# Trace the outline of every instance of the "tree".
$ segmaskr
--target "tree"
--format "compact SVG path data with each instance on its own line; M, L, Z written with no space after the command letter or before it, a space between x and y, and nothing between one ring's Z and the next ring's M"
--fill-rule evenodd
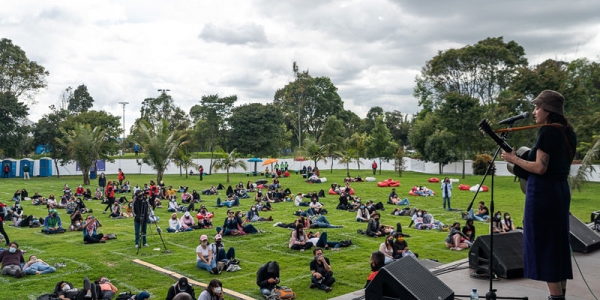
M215 148L219 141L223 141L223 136L228 125L227 121L231 114L231 110L234 104L237 100L237 96L233 95L225 97L221 97L217 94L211 95L202 96L200 103L200 105L195 105L190 111L195 111L201 120L197 122L203 122L202 126L195 127L203 132L200 134L203 136L208 144L211 155L210 163L212 166ZM212 171L212 167L209 171L209 175Z
M229 182L230 180L229 172L230 168L241 168L246 171L246 163L242 160L237 160L236 153L236 149L235 149L228 153L221 149L222 155L223 158L215 160L211 165L215 172L219 170L226 170L226 182Z
M347 177L350 177L349 168L350 163L357 160L358 159L357 150L353 148L349 148L345 150L344 150L339 158L339 163L345 164L346 166L347 173Z
M438 123L432 112L427 114L422 114L420 119L417 119L412 127L411 131L409 133L409 140L412 146L418 153L421 158L425 158L427 153L425 147L427 141L427 137L431 136L435 132L437 128Z
M331 159L331 172L332 174L334 160L342 156L341 152L343 141L343 135L345 132L343 121L338 119L334 116L329 116L324 126L324 130L320 140L320 144L324 147L325 155Z
M45 114L34 126L32 130L35 145L43 145L49 153L50 158L53 160L58 178L60 178L60 170L58 165L60 161L65 162L69 161L66 149L63 148L59 140L63 137L60 128L61 123L69 117L69 113L66 109L62 110L56 109L54 105L50 106L51 113Z
M13 44L11 40L3 38L0 41L0 93L11 93L18 99L22 97L30 103L34 103L33 96L41 89L47 87L46 78L49 74L43 67L34 61L30 61L23 50L18 46Z
M143 119L139 124L137 128L138 132L135 136L135 141L143 149L144 153L143 162L151 166L157 173L157 182L161 181L164 173L170 161L173 160L180 147L188 143L186 134L180 130L169 130L169 126L168 121L163 119L154 125Z
M28 106L18 101L17 97L10 92L0 92L0 150L3 155L7 157L14 157L21 146L22 141L28 132L28 126L22 126L28 114Z
M438 163L439 169L439 174L443 174L443 167L449 163L457 160L458 156L455 150L454 144L457 138L451 133L444 129L445 130L436 130L431 136L427 137L425 145L425 154L426 152L425 160L434 162Z
M139 123L142 119L154 125L160 122L161 120L166 119L169 126L169 130L183 130L190 127L191 123L186 113L182 109L175 105L171 96L163 92L158 98L147 98L142 102L142 106L140 110L141 116L140 118L136 120L134 127ZM131 132L137 132L135 128Z
M445 51L441 51L423 67L421 73L416 79L417 84L414 90L415 95L419 100L419 104L429 109L434 108L444 101L447 93L454 92L474 98L480 99L482 104L489 105L491 115L493 112L494 102L500 92L509 87L518 67L527 66L524 49L514 41L505 43L502 36L496 38L488 38L473 45L468 45L458 49L449 49Z
M395 154L398 147L397 143L393 141L392 137L388 129L385 125L383 121L383 116L378 116L375 121L375 125L369 136L367 138L365 142L366 147L367 151L367 157L372 158L379 158L379 170L381 175L381 167L382 161L388 161L393 158Z
M293 129L298 141L299 148L301 148L305 131L312 136L318 141L323 131L323 127L328 117L334 115L343 110L343 103L340 96L337 92L337 88L328 77L318 77L314 78L308 74L308 71L298 72L294 62L295 80L277 91L275 94L273 103L281 109L285 116L286 124Z
M243 155L251 155L259 157L277 157L281 150L289 147L292 133L286 132L285 127L282 121L283 115L278 107L271 104L264 105L259 103L252 103L236 107L231 110L231 117L227 120L230 127L230 144L232 148L242 145L239 149L239 153Z
M309 135L303 142L303 151L300 152L307 154L305 156L309 158L314 162L314 166L316 169L318 161L324 161L326 164L327 162L325 150L325 146L319 144L313 137Z
M445 100L439 107L435 113L441 126L456 137L453 142L437 143L441 146L446 146L451 147L442 149L442 151L447 151L450 153L452 150L457 149L463 163L462 174L462 178L465 179L465 162L467 155L469 149L477 148L477 144L485 143L491 143L491 139L483 139L479 133L477 125L483 114L483 110L478 100L467 95L452 92L447 94ZM438 156L437 160L441 162L445 162L446 158L450 158L450 154ZM425 153L432 149L428 150L426 145Z
M79 113L88 111L88 109L92 108L94 100L89 93L86 84L81 84L83 85L78 86L71 95L68 100L68 110L73 113ZM67 88L71 90L71 87Z
M93 128L88 124L75 124L75 128L68 131L61 127L62 139L56 138L57 142L65 148L70 159L78 163L83 173L83 184L89 186L90 182L89 174L91 167L95 166L98 159L107 158L106 154L101 152L100 150L106 141L106 132L99 126Z
M392 136L395 141L400 144L405 145L409 145L408 136L412 124L412 120L410 120L408 115L403 115L398 109L393 111L384 113L384 121Z
M371 107L367 113L366 117L364 120L363 125L362 132L366 132L368 133L372 131L375 126L375 124L377 117L385 115L384 114L384 109L379 106L373 106L375 107Z
M350 139L347 144L346 149L352 148L356 150L356 156L357 167L359 171L360 169L360 165L363 164L360 160L360 157L362 157L366 156L366 147L365 142L367 138L367 136L364 132L363 134L354 133L350 138Z
M395 161L395 168L398 172L400 178L402 176L402 172L406 169L406 166L404 160L405 153L404 148L401 144L397 150L394 157Z

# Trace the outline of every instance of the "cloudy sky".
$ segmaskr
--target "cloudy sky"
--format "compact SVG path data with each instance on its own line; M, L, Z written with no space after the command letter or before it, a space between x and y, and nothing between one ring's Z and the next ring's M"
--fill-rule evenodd
M505 41L514 40L525 48L530 64L538 64L548 58L566 60L584 57L597 62L600 45L600 1L388 1L384 0L346 1L303 0L299 1L179 1L23 1L0 0L0 38L8 38L25 51L28 57L44 66L49 72L48 87L36 96L37 104L31 106L31 120L36 121L46 112L49 105L56 104L64 88L86 84L95 101L94 109L103 109L120 116L123 111L118 102L127 101L126 114L127 127L138 117L142 99L158 96L158 89L170 89L176 104L187 111L204 95L217 93L223 96L237 94L239 104L254 102L268 103L272 101L275 91L293 80L292 63L296 60L301 70L308 70L312 76L328 76L337 87L346 107L364 118L370 107L378 105L387 110L397 109L404 113L415 113L420 109L412 95L414 79L424 64L440 50L461 47L489 37L503 36Z

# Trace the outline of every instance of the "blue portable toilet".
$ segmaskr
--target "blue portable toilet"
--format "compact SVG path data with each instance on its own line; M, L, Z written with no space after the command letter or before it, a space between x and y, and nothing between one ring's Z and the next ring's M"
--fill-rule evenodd
M27 165L28 165L29 169L29 176L30 178L33 177L34 163L36 162L32 159L28 158L23 158L25 159L21 159L20 164L19 173L19 177L24 177L24 166Z
M39 161L40 166L39 167L39 176L42 177L51 177L53 173L52 170L52 159L47 157L41 157Z
M14 178L16 177L17 165L17 161L13 159L6 159L2 161L2 177ZM8 173L5 173L6 169L7 165L8 167Z

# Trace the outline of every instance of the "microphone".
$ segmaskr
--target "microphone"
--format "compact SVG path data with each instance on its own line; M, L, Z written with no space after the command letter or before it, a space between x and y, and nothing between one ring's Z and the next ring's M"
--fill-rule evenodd
M512 124L517 121L523 119L531 117L529 112L525 112L520 114L506 119L499 122L499 125L506 124Z

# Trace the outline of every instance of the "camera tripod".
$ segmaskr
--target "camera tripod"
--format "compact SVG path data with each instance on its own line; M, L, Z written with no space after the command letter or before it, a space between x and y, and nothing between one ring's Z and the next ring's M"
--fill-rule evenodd
M171 251L167 249L165 242L162 236L162 231L156 222L152 223L148 221L147 215L149 210L148 204L148 200L145 196L141 199L137 199L134 201L141 201L140 226L140 238L136 254L139 256L140 250L143 246L142 241L146 240L147 236L148 227L150 227L154 224L156 231L159 236L164 248L163 253L171 253Z

